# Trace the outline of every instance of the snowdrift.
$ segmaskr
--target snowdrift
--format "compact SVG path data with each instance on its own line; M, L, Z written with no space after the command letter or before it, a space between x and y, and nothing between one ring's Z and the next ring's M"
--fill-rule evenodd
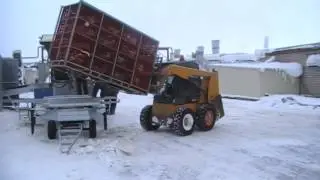
M314 98L301 96L295 95L273 95L269 96L263 97L258 101L257 102L258 104L271 107L278 107L276 108L282 107L295 106L295 107L300 106L304 106L314 108L312 109L320 108L320 98Z
M308 66L316 66L320 67L320 54L312 54L314 55L309 55L307 59L306 64Z

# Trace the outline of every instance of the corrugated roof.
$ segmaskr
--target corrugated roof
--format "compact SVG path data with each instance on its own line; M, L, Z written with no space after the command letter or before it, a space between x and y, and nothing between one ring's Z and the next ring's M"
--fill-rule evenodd
M279 48L277 48L270 52L271 53L281 52L284 51L299 50L314 49L320 49L320 42L316 42L318 43L303 44L301 45L291 46Z

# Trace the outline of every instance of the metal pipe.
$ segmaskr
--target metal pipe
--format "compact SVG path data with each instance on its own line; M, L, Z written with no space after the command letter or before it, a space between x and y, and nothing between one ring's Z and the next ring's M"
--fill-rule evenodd
M21 57L21 59L34 59L39 58L40 53L40 49L42 49L42 46L38 46L37 51L37 56L31 57Z
M41 62L44 63L44 47L41 47Z

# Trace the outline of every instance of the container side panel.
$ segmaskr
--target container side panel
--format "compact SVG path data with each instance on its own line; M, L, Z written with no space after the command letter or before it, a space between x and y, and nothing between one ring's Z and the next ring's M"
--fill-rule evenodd
M132 72L127 71L127 70L120 67L116 67L114 72L113 77L118 80L122 81L126 83L130 83L131 78L132 74Z
M112 66L113 66L113 64L115 59L116 53L116 51L109 48L100 44L97 47L95 54L95 58L98 58L103 60L109 63L112 63L108 65ZM112 70L112 67L111 68Z
M113 52L117 51L117 49L119 42L119 36L116 36L106 31L105 31L102 29L100 33L98 41L99 45L104 46L106 49L106 51L115 51Z
M99 27L103 13L101 13L98 11L97 11L89 6L88 6L84 3L82 3L79 15L79 19L81 19L87 22L90 26L94 26Z
M112 62L107 62L103 59L96 57L95 57L93 61L92 68L93 71L103 74L110 76L111 76L112 70Z
M60 60L64 60L65 58L66 53L68 44L70 40L70 37L73 25L75 20L78 7L78 4L73 4L75 5L66 6L62 8L62 12L57 25L56 32L55 32L50 53L50 57L51 61Z
M131 28L127 26L125 26L124 29L123 35L122 39L127 43L133 45L131 46L137 47L139 42L140 34L142 34L138 32Z
M71 47L69 52L69 56L67 58L68 61L67 62L73 63L79 66L81 66L81 69L85 69L85 68L89 69L91 57L89 53L80 49L73 47Z
M148 93L149 85L153 69L153 65L158 47L158 41L155 40L107 14L100 11L88 4L80 1L79 3L64 7L58 22L51 49L50 58L52 61L52 66L60 70L70 71L75 71L85 76L89 76L90 78L109 83L113 86L118 87L126 91L133 91L143 93ZM53 60L60 60L55 62Z
M154 56L155 58L159 44L159 42L152 39L146 36L144 36L143 39L142 45L140 53L142 55L150 56Z
M120 37L121 34L122 24L112 18L111 19L108 15L104 15L103 23L102 26L102 30L111 34L115 36L116 37Z
M153 65L156 58L156 55L158 47L158 42L146 36L143 36L141 45L138 58L137 61L133 79L133 84L139 88L149 90L150 86L150 82L152 75L153 69Z

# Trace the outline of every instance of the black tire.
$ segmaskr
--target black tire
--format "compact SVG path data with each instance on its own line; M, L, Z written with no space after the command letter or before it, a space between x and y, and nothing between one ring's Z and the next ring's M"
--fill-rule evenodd
M192 134L194 129L195 121L194 114L191 109L181 107L177 109L173 116L173 125L172 127L174 131L174 133L180 136L186 136ZM192 121L188 128L184 126L184 121L186 117L187 116L191 116L192 120Z
M96 138L97 135L96 122L95 120L90 120L89 123L89 138Z
M152 105L148 105L146 106L141 110L140 117L140 124L143 129L147 131L153 131L159 129L160 125L154 125L152 122Z
M56 139L57 130L56 123L54 120L50 120L48 121L47 130L47 135L50 140L55 139Z
M197 111L196 124L199 129L199 130L203 131L207 131L211 130L214 126L216 121L216 117L217 117L216 111L214 107L209 105L201 105L198 109Z

